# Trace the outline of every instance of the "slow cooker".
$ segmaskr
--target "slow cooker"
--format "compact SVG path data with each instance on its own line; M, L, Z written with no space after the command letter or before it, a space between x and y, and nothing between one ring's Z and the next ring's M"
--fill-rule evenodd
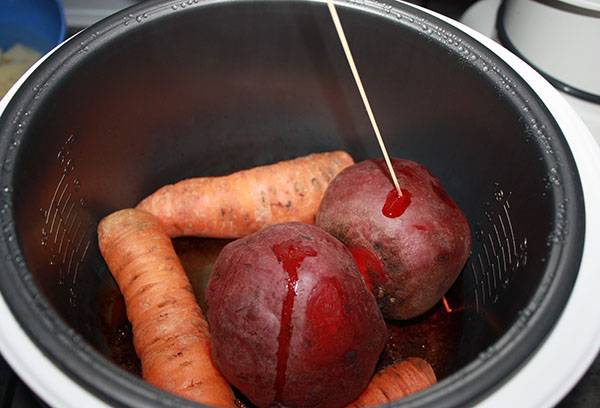
M142 382L133 367L119 359L104 326L106 293L114 293L115 285L97 249L97 221L114 210L132 206L160 186L188 177L217 175L314 152L345 149L357 160L380 155L323 0L154 0L113 15L72 37L40 61L14 86L0 104L0 249L1 255L0 294L0 351L19 375L48 404L59 407L148 406L195 406ZM437 385L392 404L399 407L517 406L536 407L554 405L582 375L600 348L600 330L596 249L600 243L599 192L600 150L583 123L554 89L528 65L498 45L456 22L407 3L393 1L337 0L338 10L390 154L422 162L435 174L468 217L474 237L473 253L448 296L454 310L453 346Z

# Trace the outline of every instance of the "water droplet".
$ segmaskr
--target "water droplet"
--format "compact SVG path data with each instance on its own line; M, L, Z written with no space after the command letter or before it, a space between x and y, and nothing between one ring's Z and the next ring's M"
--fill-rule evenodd
M177 8L177 5L172 5L171 9L172 7L172 10L177 10L178 6Z
M84 208L86 207L86 202L84 198L80 198L79 202L81 207Z
M142 17L145 19L146 18L148 18L148 14L147 13L143 13Z
M523 311L523 316L526 318L530 318L533 314L535 309L530 305L531 306L526 307Z
M479 241L483 241L484 235L484 233L482 229L476 229L474 234L475 234L476 239Z
M549 173L547 177L545 177L545 186L548 190L552 185L557 186L557 187L561 185L560 177L557 169L553 167L549 171Z
M87 52L89 49L88 45L87 47L86 45L83 49L84 52Z
M426 24L422 24L422 29L426 31L428 28Z
M136 20L139 24L142 20L142 17L141 15L136 17Z
M494 198L495 198L497 202L502 202L502 201L504 197L504 191L501 189L494 193Z
M489 223L493 222L493 213L490 211L486 211L485 210L484 215L488 221Z
M79 178L76 177L73 181L73 183L75 191L79 191L81 187L81 183L79 179Z
M70 295L69 300L69 302L72 307L76 307L77 305L77 296L72 287L69 290ZM73 283L75 283L74 281Z
M489 69L487 65L484 65L482 68L483 72L488 72Z
M72 167L72 159L70 158L68 158L64 164L63 170L64 172L68 172L69 168Z

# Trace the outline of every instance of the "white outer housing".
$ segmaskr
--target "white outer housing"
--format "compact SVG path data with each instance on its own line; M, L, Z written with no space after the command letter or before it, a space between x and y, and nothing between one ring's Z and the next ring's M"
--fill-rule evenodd
M581 8L581 13L555 7L536 0L506 0L502 23L508 38L516 50L535 67L551 77L571 87L596 95L600 97L600 1L594 0L580 1L572 0L563 2L570 6L577 6Z
M585 241L580 270L570 298L555 327L538 351L532 355L528 362L498 389L476 406L488 408L504 408L509 407L530 408L551 407L563 397L580 378L591 364L600 347L600 304L597 297L600 292L600 275L597 271L600 261L598 251L600 243L600 190L597 186L600 176L600 148L575 112L553 87L534 70L507 50L483 35L451 19L418 7L422 10L458 28L484 45L501 58L523 78L537 94L558 123L568 142L578 167L584 195L586 216L585 223ZM51 362L28 337L14 317L0 294L0 350L7 361L24 382L49 405L59 408L104 408L108 405L80 386ZM0 116L17 90L31 73L60 45L32 66L0 101Z

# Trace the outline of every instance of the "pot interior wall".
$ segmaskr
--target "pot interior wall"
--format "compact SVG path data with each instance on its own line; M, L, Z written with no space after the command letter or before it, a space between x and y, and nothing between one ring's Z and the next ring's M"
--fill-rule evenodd
M182 9L176 2L120 15L77 36L21 93L35 93L27 112L18 112L24 124L13 172L13 206L17 236L26 265L47 301L69 326L103 354L112 357L100 317L100 292L114 284L97 248L95 230L99 220L112 211L131 206L158 187L187 177L225 174L240 169L319 151L346 149L357 160L381 156L324 4L313 2L283 1L201 2ZM554 256L559 195L569 177L576 179L576 170L566 169L571 158L555 125L527 87L517 83L502 63L456 31L443 28L420 13L404 10L399 19L385 4L371 9L345 4L340 14L376 115L391 155L422 162L437 176L468 217L475 236L473 254L450 296L460 314L461 332L448 374L471 362L516 322L538 288Z

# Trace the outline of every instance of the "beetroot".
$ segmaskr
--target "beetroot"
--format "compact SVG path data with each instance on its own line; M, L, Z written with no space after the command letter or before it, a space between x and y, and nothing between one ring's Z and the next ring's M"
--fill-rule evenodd
M213 358L225 378L260 408L278 404L297 407L341 407L354 400L368 384L387 337L385 324L374 298L367 288L356 267L350 252L336 239L318 227L297 223L289 223L272 226L227 245L217 259L206 292Z
M471 246L471 234L467 220L456 204L444 190L439 182L424 166L408 160L393 159L393 165L403 193L402 197L398 196L383 160L368 160L346 168L330 183L319 208L316 223L348 246L352 252L360 269L371 288L385 317L393 319L409 319L425 312L438 302L460 273L469 255Z

